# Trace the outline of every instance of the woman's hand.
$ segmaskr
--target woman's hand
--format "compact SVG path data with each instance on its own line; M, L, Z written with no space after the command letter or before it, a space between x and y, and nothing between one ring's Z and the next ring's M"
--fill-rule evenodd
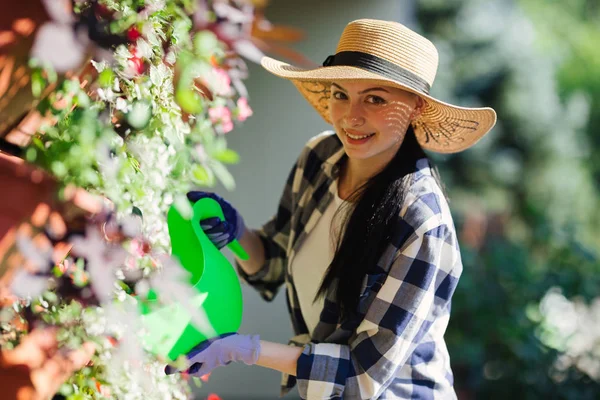
M249 365L256 365L292 375L296 375L298 359L304 348L292 346L260 340L258 335L251 335L227 334L202 342L187 354L188 364L187 373L199 377L206 375L216 368L230 363L234 361L241 361ZM164 370L168 374L182 372L168 365Z
M261 350L261 345L259 335L242 335L231 333L211 339L205 341L199 344L186 355L189 365L187 372L192 375L200 377L209 373L215 368L226 365L232 362L243 362L248 365L253 365L258 361ZM181 372L168 365L165 369L165 373L169 375L177 372Z
M50 399L57 392L60 387L73 373L86 365L95 351L94 345L86 342L79 350L67 351L59 349L55 330L50 328L35 329L24 338L20 345L14 349L0 352L0 387L2 387L2 398L22 400L43 400Z
M210 218L200 221L201 227L213 244L220 249L236 239L240 240L246 228L242 217L236 209L229 203L221 197L213 193L198 191L192 191L187 193L187 198L194 203L203 198L210 198L218 202L223 212L225 220L215 217Z

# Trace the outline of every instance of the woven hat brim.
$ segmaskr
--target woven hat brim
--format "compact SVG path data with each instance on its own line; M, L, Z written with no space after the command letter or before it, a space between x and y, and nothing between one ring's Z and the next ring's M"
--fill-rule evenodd
M321 67L313 69L302 69L269 57L263 57L261 64L266 70L275 75L292 81L299 91L324 119L327 123L331 124L329 113L329 84L333 81L356 80L366 80L381 85L395 87L417 94L424 100L425 105L421 115L412 122L417 139L424 149L440 153L454 153L462 151L472 146L494 127L497 119L496 112L490 107L476 108L462 107L443 102L429 95L417 91L398 82L359 68L347 66L337 66Z

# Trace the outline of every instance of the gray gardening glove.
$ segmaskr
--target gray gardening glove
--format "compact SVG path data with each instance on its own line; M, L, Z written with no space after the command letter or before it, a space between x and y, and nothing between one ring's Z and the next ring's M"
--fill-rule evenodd
M204 341L192 349L186 356L188 360L188 367L187 372L191 375L199 377L203 376L211 372L215 368L226 365L232 362L243 362L248 365L252 365L256 363L259 357L261 349L259 335L241 335L234 333L229 333L215 338ZM181 371L171 366L167 366L164 371L168 375L183 371Z

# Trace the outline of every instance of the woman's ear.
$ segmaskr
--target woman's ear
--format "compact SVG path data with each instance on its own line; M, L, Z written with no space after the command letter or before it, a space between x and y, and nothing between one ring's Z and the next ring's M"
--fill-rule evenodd
M423 100L420 96L416 96L416 101L415 106L411 114L410 119L412 121L419 117L421 114L425 106L425 102Z

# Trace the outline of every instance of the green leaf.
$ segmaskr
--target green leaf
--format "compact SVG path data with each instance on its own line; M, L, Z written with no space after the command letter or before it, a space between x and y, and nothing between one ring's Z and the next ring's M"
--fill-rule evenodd
M61 394L64 396L68 396L72 394L73 392L73 387L71 384L65 383L61 385L59 392Z
M31 79L31 87L32 93L36 98L40 97L43 91L46 87L46 80L43 78L41 70L37 69L32 72Z
M191 114L197 114L201 113L203 109L201 97L196 93L189 89L180 89L182 88L176 90L175 97L176 102L181 108L184 112Z
M143 219L143 214L140 208L133 206L132 209L132 214L138 216Z
M98 79L98 84L102 87L107 88L112 86L114 79L114 75L113 71L109 68L105 69L99 74Z
M99 62L94 60L91 60L91 63L94 68L100 73L106 70L106 62L104 61Z
M67 174L68 170L64 163L60 161L54 161L51 166L51 170L53 174L60 178L64 177Z
M83 92L79 92L76 97L75 102L79 107L83 108L87 108L89 107L91 102L89 96Z
M58 79L58 75L57 73L51 65L45 65L44 69L47 77L47 81L50 83L55 83Z
M216 36L213 32L207 31L200 31L195 35L193 40L194 48L195 52L199 55L209 57L214 51L218 45L218 41Z
M163 82L165 77L164 74L161 69L160 69L156 66L152 65L150 68L149 75L150 75L150 79L153 85L157 86L161 86Z
M226 164L235 164L239 162L239 157L238 153L233 150L229 149L225 149L213 154L213 157L217 160Z
M210 186L214 185L214 179L215 179L214 175L211 171L200 164L195 164L192 168L192 179L197 183L201 185L205 185Z
M192 376L192 378L194 385L198 388L202 387L202 382L200 378L196 376Z
M35 148L31 147L29 147L26 152L26 160L31 163L35 162L35 161L37 157L37 151Z
M227 190L235 190L235 182L233 177L224 165L214 159L210 166L212 170L216 176Z

